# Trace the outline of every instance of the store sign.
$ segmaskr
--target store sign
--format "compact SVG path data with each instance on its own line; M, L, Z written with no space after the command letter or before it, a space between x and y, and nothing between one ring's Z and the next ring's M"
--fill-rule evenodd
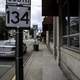
M29 27L30 25L30 12L29 8L31 7L23 7L11 6L7 5L6 12L6 23L7 27Z
M6 3L9 4L19 4L26 5L31 4L31 0L7 0Z

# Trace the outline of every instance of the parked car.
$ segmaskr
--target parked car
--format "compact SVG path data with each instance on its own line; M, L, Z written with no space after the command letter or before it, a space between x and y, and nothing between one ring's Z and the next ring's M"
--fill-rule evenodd
M0 57L15 57L16 49L16 44L15 46L16 41L14 40L6 40L1 43L4 43L0 45ZM26 43L25 45L23 42L23 53L26 53L27 49Z
M13 39L11 39L7 41L6 44L7 45L16 46L15 43L16 45L16 41ZM23 53L26 53L27 47L25 43L23 41Z
M0 57L14 57L15 55L15 46L7 45L0 45Z

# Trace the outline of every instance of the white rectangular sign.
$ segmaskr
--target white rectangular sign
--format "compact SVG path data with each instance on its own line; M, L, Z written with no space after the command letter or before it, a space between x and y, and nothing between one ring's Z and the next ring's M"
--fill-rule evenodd
M28 7L23 7L11 6L7 6L6 11L6 23L7 27L29 27L30 25L30 12L31 14L30 10L31 12L30 7L26 6Z
M31 4L31 0L6 0L7 5L10 4L19 4L26 5Z

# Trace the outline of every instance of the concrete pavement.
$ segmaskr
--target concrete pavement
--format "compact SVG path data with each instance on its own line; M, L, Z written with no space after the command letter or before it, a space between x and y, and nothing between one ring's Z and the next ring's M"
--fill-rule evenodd
M52 54L51 55L49 51L46 46L47 45L41 44L39 46L40 50L38 51L33 51L33 54L32 55L26 64L24 70L24 80L67 80L60 69L56 63Z

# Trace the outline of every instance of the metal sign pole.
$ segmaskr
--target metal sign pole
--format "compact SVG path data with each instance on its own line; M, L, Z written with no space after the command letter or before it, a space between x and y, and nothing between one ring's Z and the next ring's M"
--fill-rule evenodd
M16 80L24 80L23 77L23 30L21 28L17 28L16 33Z
M15 0L17 1L13 0L6 0L6 26L12 28L17 28L16 31L16 64L15 62L16 66L15 65L16 69L16 80L24 80L23 76L24 78L23 73L23 29L21 29L26 27L24 26L29 27L30 25L30 17L31 13L30 15L31 11L31 0L26 0L28 1L24 0L25 1L21 0Z

